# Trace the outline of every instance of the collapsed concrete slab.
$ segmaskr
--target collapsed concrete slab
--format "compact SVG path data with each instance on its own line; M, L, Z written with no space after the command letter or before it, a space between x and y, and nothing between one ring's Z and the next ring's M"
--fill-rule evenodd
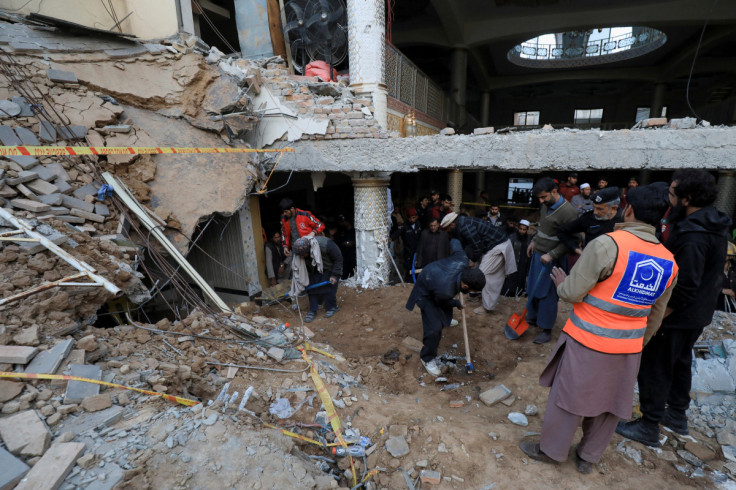
M609 131L587 130L530 131L515 133L469 136L426 136L407 138L296 141L290 144L296 152L285 154L280 163L280 171L391 172L414 172L425 169L452 169L539 172L547 171L633 169L668 170L685 167L715 169L732 169L736 158L736 128L713 127L685 130L658 129L634 131L628 130Z

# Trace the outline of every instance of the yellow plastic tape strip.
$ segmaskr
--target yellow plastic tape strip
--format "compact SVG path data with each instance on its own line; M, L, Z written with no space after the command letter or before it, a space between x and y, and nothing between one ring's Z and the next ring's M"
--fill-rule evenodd
M264 422L264 426L277 430L283 434L287 436L291 437L313 444L324 447L331 447L339 445L338 443L331 443L323 444L322 442L297 434L286 429L282 429L278 427Z
M0 156L43 156L66 155L118 155L141 154L217 154L240 153L275 153L294 152L293 148L267 149L198 147L113 147L65 146L0 146Z
M375 475L376 475L381 472L380 471L380 470L376 468L371 470L370 470L361 481L361 483L365 483L368 479Z
M335 359L335 356L327 352L317 348L313 347L312 345L305 341L304 343L305 349L311 351L316 352L330 358Z
M73 376L46 374L30 374L26 373L0 372L0 378L38 379L77 381L85 382L135 391L153 396L160 397L173 402L188 406L193 406L199 404L200 402L193 400L158 392L145 390L107 382L91 379Z

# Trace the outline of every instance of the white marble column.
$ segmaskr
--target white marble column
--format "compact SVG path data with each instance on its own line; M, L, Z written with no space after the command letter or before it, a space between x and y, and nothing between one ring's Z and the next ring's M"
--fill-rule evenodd
M374 115L377 121L383 128L387 128L387 89L384 76L385 68L385 2L381 0L347 0L348 18L348 48L350 72L350 88L358 95L370 95L373 101Z
M364 287L373 288L381 287L388 284L389 274L392 266L390 262L388 236L390 229L390 221L388 213L388 187L390 174L384 173L377 174L360 174L352 176L354 195L356 242L357 268L356 280Z

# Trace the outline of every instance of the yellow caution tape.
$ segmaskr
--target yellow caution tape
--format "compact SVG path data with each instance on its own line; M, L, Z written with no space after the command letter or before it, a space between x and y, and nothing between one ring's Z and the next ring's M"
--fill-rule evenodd
M293 148L269 149L233 148L224 147L220 148L208 147L102 147L80 146L75 147L67 146L0 146L0 156L40 156L73 155L119 155L142 154L217 154L240 153L275 153L294 152Z
M324 447L331 447L339 445L339 443L327 443L325 444L321 442L293 432L286 429L282 429L278 427L264 422L264 426L274 429L287 436L301 440L306 442Z
M313 347L312 345L305 341L304 343L305 349L311 351L316 352L330 358L335 359L335 356L323 350Z
M193 406L201 403L201 402L163 393L135 388L113 383L80 377L63 375L43 374L16 373L12 372L0 372L0 378L38 379L77 381L92 383L107 386L126 389L158 397L187 406Z

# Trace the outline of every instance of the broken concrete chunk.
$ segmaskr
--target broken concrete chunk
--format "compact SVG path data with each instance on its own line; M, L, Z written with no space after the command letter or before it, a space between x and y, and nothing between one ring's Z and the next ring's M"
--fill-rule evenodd
M267 351L267 355L279 362L282 360L285 353L284 349L281 349L277 347L272 347Z
M108 206L102 203L96 203L94 204L95 208L95 214L105 217L110 216L110 212Z
M71 180L70 176L61 164L57 162L51 163L46 163L45 168L50 170L56 175L57 179L59 179L67 182Z
M35 356L39 348L27 346L14 346L2 345L0 348L0 363L21 364L26 365Z
M31 181L26 184L26 186L38 195L47 195L51 194L58 193L59 189L58 187L41 179L37 179Z
M511 391L503 385L497 385L489 390L485 391L480 396L481 401L488 406L492 406L497 403L507 398L511 395Z
M70 443L60 443L54 444L34 466L31 470L16 488L16 490L38 490L42 489L54 490L60 486L69 471L74 465L77 459L85 449L85 443L68 442Z
M50 440L50 435L44 424L34 410L27 410L8 417L0 419L0 436L10 452L17 455L22 454L30 456L40 456L46 449ZM32 446L27 450L30 452L25 452L27 446Z
M403 436L393 436L388 439L385 444L386 449L393 457L398 458L402 457L409 454L410 450L408 444Z
M63 139L84 139L87 133L87 127L79 125L72 125L68 126L57 126L57 134Z
M20 96L13 96L10 100L15 103L18 104L21 109L21 113L19 115L23 117L33 116L34 114L29 102L24 97Z
M494 132L494 127L485 127L481 128L475 128L473 132L474 135L478 135L493 134Z
M56 219L60 221L72 224L84 224L86 221L86 219L82 217L65 214L68 210L64 207L64 214L56 215Z
M118 133L128 133L130 132L132 127L129 125L107 125L102 128L102 131Z
M28 465L16 458L11 453L0 447L0 468L3 468L0 472L0 489L4 490L13 488L23 477L30 469Z
M35 172L38 176L38 178L42 179L48 182L52 182L57 177L53 169L47 167L43 165L38 165L29 170L30 171Z
M73 188L68 183L68 182L60 178L58 178L53 182L55 186L56 185L59 190L60 194L68 194L72 192Z
M64 404L74 404L79 403L88 398L99 394L100 385L88 382L72 380L68 382L64 399ZM102 371L99 367L94 365L73 364L69 367L71 376L96 380L101 380L102 375Z
M110 395L108 393L91 396L86 398L82 401L81 406L85 411L90 412L95 412L99 411L104 410L111 407L112 403Z
M39 126L39 136L43 141L50 142L56 142L57 138L56 128L52 123L45 121L40 121Z
M45 204L52 206L56 206L60 205L62 201L62 195L59 193L49 193L51 194L43 195L39 196L39 201ZM65 215L68 211L67 208L63 208ZM51 210L53 214L53 207Z
M0 140L4 146L20 146L23 144L10 126L0 125Z
M19 184L27 182L34 180L38 178L38 174L33 171L26 170L19 172L17 177L13 178L7 178L5 182L9 185L16 186Z
M422 342L412 337L407 337L402 340L402 345L415 352L420 352L423 346Z
M72 349L73 343L73 339L68 339L57 344L52 348L37 355L26 368L24 372L34 374L54 374L62 362Z
M88 220L93 221L100 223L104 223L106 217L88 212L77 208L73 208L69 213L73 216L77 216Z
M88 335L76 341L76 348L81 349L87 352L92 352L98 348L98 344L96 339L94 335Z
M47 69L46 72L49 79L54 82L63 83L78 83L78 78L73 72L69 71L60 70L54 69Z
M37 324L22 330L13 337L13 341L17 344L23 346L36 346L40 344Z
M421 470L420 475L420 479L422 483L426 484L439 485L441 482L441 475L438 471L428 470Z
M73 195L75 198L84 200L85 197L89 195L96 195L98 190L99 186L94 184L88 184L80 187L73 191Z
M32 191L23 184L17 184L16 186L16 190L22 194L27 199L31 201L38 202L39 202L38 196Z
M41 212L45 212L50 210L51 206L46 204L28 199L18 198L10 201L10 204L15 208L21 209L37 213Z
M21 111L21 107L17 104L9 100L4 100L0 100L0 118L5 118L14 117L20 115Z
M15 127L15 132L22 142L22 144L30 146L37 146L41 144L38 139L34 133L28 129L24 127Z
M39 160L34 157L21 155L22 156L6 156L10 159L15 163L23 170L28 170L37 165Z
M77 209L85 211L89 213L94 213L94 205L73 197L64 195L62 198L62 205L70 209Z

